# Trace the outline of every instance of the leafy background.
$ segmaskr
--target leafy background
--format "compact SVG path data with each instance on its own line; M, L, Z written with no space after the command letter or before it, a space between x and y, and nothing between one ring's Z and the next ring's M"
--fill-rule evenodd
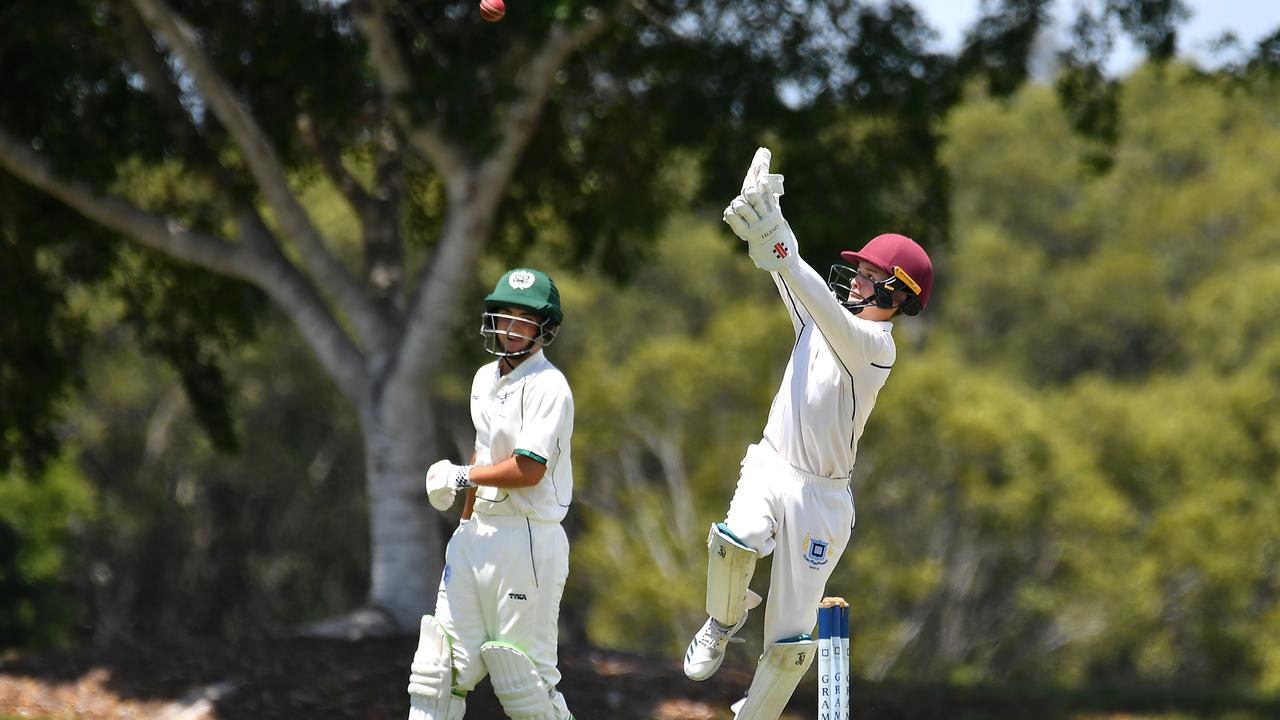
M549 354L571 380L577 407L571 577L561 616L566 643L677 657L702 614L705 527L724 513L744 447L757 439L792 339L776 293L718 221L719 206L735 189L727 180L760 141L771 145L805 258L823 273L838 249L857 246L878 229L909 231L928 246L939 272L932 305L922 317L896 323L900 359L866 431L855 480L858 529L829 587L853 604L855 676L873 681L984 685L1207 687L1248 697L1280 695L1280 385L1280 84L1266 63L1212 72L1160 57L1110 84L1069 61L1056 84L1007 77L980 42L953 62L976 68L965 82L933 82L944 59L922 55L907 87L817 90L813 106L764 130L729 123L700 146L679 141L679 103L633 134L616 132L631 104L597 105L599 153L578 153L551 170L583 178L581 191L516 182L492 251L475 270L469 309L504 267L523 262L550 270L564 293L566 328ZM368 522L357 420L285 320L253 291L188 269L62 218L9 178L0 176L5 218L0 224L5 464L0 476L0 647L33 649L181 638L283 636L300 623L358 605L367 590ZM454 446L468 446L466 378L485 357L470 319L447 335L453 355L435 390ZM202 188L175 182L173 165L147 154L104 170L138 203L159 208L200 199ZM338 249L357 255L355 222L325 178L300 166L292 179ZM409 238L431 235L440 188L427 173L415 180ZM608 200L633 192L666 202L663 216L607 217ZM651 188L613 186L606 171L612 162L657 166ZM910 39L912 15L865 16L897 30L876 37ZM733 647L732 662L749 666L759 646ZM883 48L848 57L888 62ZM635 59L613 46L620 68Z

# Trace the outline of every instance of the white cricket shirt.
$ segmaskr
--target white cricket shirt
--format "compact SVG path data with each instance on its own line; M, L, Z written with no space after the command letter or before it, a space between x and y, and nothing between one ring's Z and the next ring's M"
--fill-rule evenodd
M474 376L471 393L471 413L476 432L476 464L488 465L500 462L516 454L524 455L547 465L543 478L533 487L509 489L478 485L474 512L488 515L518 515L545 522L558 522L563 519L572 498L573 485L570 445L574 419L573 397L566 378L544 355L540 349L505 376L500 376L497 361L482 366Z
M797 337L780 386L774 399L764 432L764 440L789 464L808 473L829 478L849 478L855 464L858 439L896 358L891 322L866 321L850 313L836 299L828 286L809 265L798 258L779 271L771 274L788 309Z

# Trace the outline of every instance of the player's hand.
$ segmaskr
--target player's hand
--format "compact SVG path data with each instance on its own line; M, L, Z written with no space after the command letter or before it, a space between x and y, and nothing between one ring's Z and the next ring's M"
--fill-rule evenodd
M761 147L757 149L742 183L741 193L745 198L751 193L758 193L766 191L772 195L771 202L776 205L777 199L784 194L784 176L780 174L770 173L771 151L767 148Z
M425 486L430 504L437 510L442 512L446 511L453 505L458 490L473 486L469 478L470 466L458 465L447 460L440 460L432 465L428 470L425 481Z
M767 271L777 271L794 261L798 247L796 240L778 205L772 199L768 189L759 187L752 194L736 196L724 211L723 218L737 236L747 242L749 255L758 267Z

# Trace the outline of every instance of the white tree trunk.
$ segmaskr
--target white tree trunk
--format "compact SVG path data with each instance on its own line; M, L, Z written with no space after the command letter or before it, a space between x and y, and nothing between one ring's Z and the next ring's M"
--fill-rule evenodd
M417 628L421 614L432 612L443 563L443 549L440 530L442 517L427 502L423 484L426 468L439 457L434 441L436 435L434 414L425 397L422 402L411 406L404 403L371 403L361 414L365 453L371 541L371 582L368 604L383 609L393 616L400 630L407 632Z

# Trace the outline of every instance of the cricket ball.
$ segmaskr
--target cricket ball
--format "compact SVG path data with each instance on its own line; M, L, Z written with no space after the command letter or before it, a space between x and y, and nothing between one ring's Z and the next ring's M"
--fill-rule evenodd
M502 19L505 14L505 5L503 0L480 0L479 6L481 15L483 19L489 22L496 22Z

